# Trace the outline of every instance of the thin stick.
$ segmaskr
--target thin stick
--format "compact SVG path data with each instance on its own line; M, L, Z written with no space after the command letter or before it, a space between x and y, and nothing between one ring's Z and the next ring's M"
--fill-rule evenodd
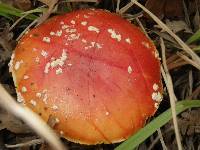
M164 75L164 71L165 72L166 82L165 80L168 91L170 100L171 110L172 110L173 122L176 138L177 143L178 147L179 150L182 150L181 137L179 131L177 120L176 112L175 108L175 104L176 98L174 93L172 80L169 72L167 67L165 53L165 47L164 42L162 38L160 38L161 40L162 57L163 63L163 68L165 68L161 70Z
M200 66L200 60L199 56L195 53L194 52L191 48L187 45L175 34L157 17L142 5L135 0L130 0L132 1L120 10L121 11L125 12L127 9L128 8L132 6L134 4L135 4L139 7L151 17L161 28L169 34L176 40L186 53L188 53L196 63Z
M146 36L147 37L150 39L150 38L147 33L144 27L138 17L136 17L136 20L138 24Z
M44 143L44 140L42 139L33 139L33 140L22 143L12 145L6 144L5 145L6 148L16 148L30 146L38 144Z
M119 12L120 0L117 0L117 1L116 13L118 13Z
M28 25L28 27L26 27L26 29L17 37L16 41L19 41L22 36L28 31L30 27L37 23L38 20L36 18L33 22Z
M99 1L97 0L68 0L65 2L92 2L97 3Z
M118 13L121 14L125 13L125 11L126 11L131 7L133 6L133 3L131 2L129 3L125 6L120 9Z
M160 127L157 131L159 137L163 150L167 150L167 148L162 135L162 133Z
M65 149L59 138L51 128L42 120L34 113L29 109L25 107L23 107L17 103L15 101L8 93L3 87L0 83L0 105L9 112L10 112L17 117L21 119L29 126L40 136L46 140L52 147L53 149L60 150L65 150Z
M198 69L200 70L200 66L194 61L190 59L186 56L179 52L177 52L177 55L187 62L187 63L192 65Z
M9 29L10 32L20 21L28 15L30 14L27 14L29 13L25 14L15 21Z

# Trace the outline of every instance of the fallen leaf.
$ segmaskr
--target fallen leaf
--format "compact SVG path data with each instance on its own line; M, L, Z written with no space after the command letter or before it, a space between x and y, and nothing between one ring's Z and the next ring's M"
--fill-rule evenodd
M146 5L145 3L145 7L151 11L153 13L160 19L163 19L164 15L164 8L166 0L147 0Z
M160 19L163 19L164 17L169 18L175 18L173 17L179 18L183 18L184 16L183 9L183 5L182 0L175 0L171 1L167 0L147 0L145 6L148 9Z
M176 20L171 21L167 19L166 20L166 25L175 33L182 31L189 33L192 33L191 29L189 28L185 21L181 20L175 21Z
M31 133L31 131L26 124L25 124L20 120L13 116L13 115L6 111L1 108L0 109L0 122L1 122L0 126L0 130L5 129L6 129L14 133Z

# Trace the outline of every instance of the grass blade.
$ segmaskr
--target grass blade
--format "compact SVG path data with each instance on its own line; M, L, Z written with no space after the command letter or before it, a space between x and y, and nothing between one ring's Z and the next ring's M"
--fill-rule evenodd
M15 16L20 17L24 15L23 13L25 12L21 10L13 7L11 6L0 2L0 15L5 16L3 17L11 15L9 16ZM34 20L38 17L36 15L30 14L25 17L25 18L30 20Z
M171 109L168 109L168 110L164 112L153 120L143 128L134 135L132 136L127 140L118 146L115 150L132 150L135 148L146 139L153 134L156 130L164 125L170 120L172 119L172 116ZM176 113L179 114L189 108L200 107L200 100L183 100L185 101L180 101L176 103Z
M200 28L197 32L196 30L196 34L195 32L186 42L188 44L190 44L196 41L200 40Z

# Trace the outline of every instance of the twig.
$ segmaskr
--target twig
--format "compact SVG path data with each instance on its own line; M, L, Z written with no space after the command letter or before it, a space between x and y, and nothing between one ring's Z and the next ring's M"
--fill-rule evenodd
M17 37L16 41L19 41L22 36L28 31L30 27L37 23L38 20L36 19L31 23L30 23L22 33Z
M118 13L119 12L120 0L117 0L117 1L116 13Z
M192 65L198 69L200 70L200 66L194 61L190 59L185 55L184 55L179 52L177 52L177 55L187 62L187 63Z
M131 2L129 3L125 6L120 9L118 13L121 14L125 13L125 11L126 11L131 7L133 6L133 3Z
M9 29L10 32L22 19L23 19L28 15L30 14L27 13L25 14L15 21Z
M18 117L21 119L34 130L37 134L43 138L51 145L53 149L60 150L64 150L66 149L60 141L59 138L49 126L34 113L29 109L27 107L23 107L17 103L15 101L8 93L3 87L0 83L0 105L9 112L10 112L17 117Z
M168 90L170 101L171 108L172 110L173 122L176 138L177 143L178 147L179 150L182 150L181 138L180 136L177 120L176 112L175 108L175 104L176 98L174 93L172 80L167 67L165 53L165 47L164 42L162 38L160 38L161 40L162 57L163 63L163 67L161 69L162 74L165 74L165 82Z
M5 147L8 148L16 148L30 146L38 144L44 143L44 140L42 139L33 139L33 140L26 142L21 143L12 145L8 144L5 144Z
M97 3L99 1L97 0L68 0L65 2L92 2Z
M147 37L150 39L144 27L138 17L136 17L136 20L138 24L146 36Z
M163 150L167 150L167 148L162 135L161 129L160 128L157 130L158 136L159 137Z

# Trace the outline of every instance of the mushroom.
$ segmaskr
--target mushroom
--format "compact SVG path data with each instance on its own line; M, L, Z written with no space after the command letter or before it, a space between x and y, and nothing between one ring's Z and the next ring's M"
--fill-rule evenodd
M19 102L28 107L38 114L47 122L50 116L54 116L56 122L54 128L60 136L77 143L87 144L114 143L123 141L143 127L147 118L154 115L162 99L162 87L160 71L160 65L158 53L152 42L144 35L140 29L117 15L103 10L86 9L76 11L62 15L53 17L41 25L29 31L19 42L12 56L10 67L16 88Z

